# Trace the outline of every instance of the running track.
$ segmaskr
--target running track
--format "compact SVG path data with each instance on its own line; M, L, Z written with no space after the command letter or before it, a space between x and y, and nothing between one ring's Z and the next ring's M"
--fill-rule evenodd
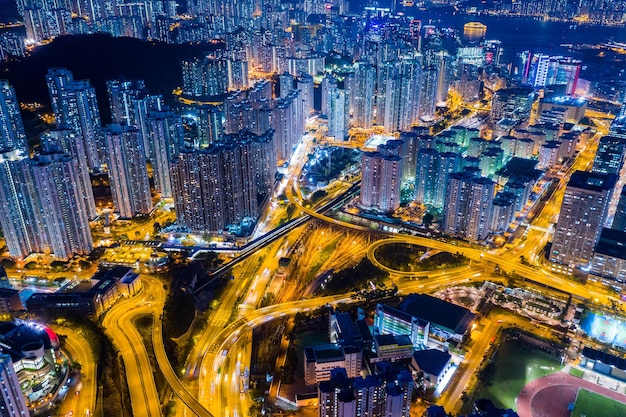
M588 390L608 397L621 402L626 403L626 395L617 392L571 375L561 371L532 381L525 386L522 390L516 401L517 407L517 411L520 417L569 417L570 413L567 409L568 405L574 401L579 388L584 388Z

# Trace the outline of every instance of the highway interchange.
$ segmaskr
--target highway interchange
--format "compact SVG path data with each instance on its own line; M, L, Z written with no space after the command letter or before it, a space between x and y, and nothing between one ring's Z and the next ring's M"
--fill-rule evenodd
M239 374L250 367L251 330L264 323L329 304L350 303L357 301L353 293L284 302L257 309L267 285L272 282L267 271L274 272L285 247L290 247L306 230L306 224L288 230L273 243L252 253L233 268L234 281L227 287L216 308L208 317L206 325L200 333L194 336L195 343L183 370L175 371L166 356L161 331L161 316L166 294L161 281L151 275L142 275L143 289L139 296L118 302L107 314L103 323L118 349L124 362L134 416L161 416L161 402L156 389L148 351L133 323L140 316L151 315L153 319L152 343L157 366L178 398L177 416L209 416L242 417L248 414L249 397L240 393ZM360 233L374 234L377 238L364 251L374 264L390 273L401 294L416 292L427 293L450 286L487 280L502 280L501 276L493 274L496 264L502 272L513 273L561 291L605 305L618 300L601 289L595 289L542 269L536 260L549 238L549 226L555 222L566 181L562 178L550 200L535 217L525 236L515 243L496 250L489 250L457 241L446 241L416 236L394 234L344 222L327 216L324 212L303 206L303 199L293 174L286 178L285 192L290 202L296 205L299 211L332 227ZM414 273L390 270L374 257L376 247L390 243L407 243L464 255L473 261L470 266L444 271L424 273ZM459 410L461 394L470 383L491 338L502 326L515 326L538 332L526 321L509 314L484 320L482 330L472 335L474 343L448 390L442 396L441 402L449 412ZM595 153L593 140L590 147L581 153L567 174L587 166ZM93 392L78 409L93 409L95 405L95 386L90 386L88 392ZM71 355L82 356L68 344L67 348ZM534 264L521 263L520 256L533 260ZM294 163L293 172L298 173L301 167ZM95 379L84 377L84 383Z

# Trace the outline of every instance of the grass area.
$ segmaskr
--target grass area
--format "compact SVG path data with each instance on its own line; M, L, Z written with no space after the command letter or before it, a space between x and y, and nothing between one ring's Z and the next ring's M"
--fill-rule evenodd
M530 381L559 371L562 367L559 360L539 350L531 349L514 342L508 341L501 346L496 355L493 362L496 368L493 384L484 389L482 396L491 399L497 407L515 409L515 400L524 386Z
M397 270L409 272L426 271L450 268L462 266L467 264L469 260L461 255L454 254L446 252L439 252L421 259L429 249L417 245L401 243L390 243L377 248L374 255L379 262L388 267Z
M315 260L310 267L306 277L305 282L309 282L313 279L320 269L324 264L330 257L334 251L339 241L339 237L331 241L319 251L317 252Z
M626 404L614 400L596 393L583 389L579 389L574 408L571 415L573 417L607 417L626 416Z
M585 372L577 368L571 367L573 368L570 368L569 374L578 378L583 378Z
M326 287L322 289L321 294L327 295L344 293L350 291L357 291L365 288L369 288L370 281L376 285L383 284L390 274L379 269L370 262L368 258L363 258L359 264L351 268L347 268L333 274L332 279L326 283Z

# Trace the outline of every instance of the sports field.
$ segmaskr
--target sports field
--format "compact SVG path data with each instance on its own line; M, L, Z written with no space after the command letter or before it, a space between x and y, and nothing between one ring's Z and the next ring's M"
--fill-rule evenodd
M580 327L584 331L590 336L604 343L609 343L615 346L626 348L626 322L623 321L616 318L595 313L589 313L582 321Z
M483 397L491 399L497 407L515 409L515 400L524 386L529 382L536 379L556 372L562 369L560 361L541 351L527 348L515 342L505 342L500 348L494 359L496 369L493 384L483 390Z
M607 417L626 416L626 404L614 400L599 394L583 389L579 389L576 399L575 405L571 415L573 417Z

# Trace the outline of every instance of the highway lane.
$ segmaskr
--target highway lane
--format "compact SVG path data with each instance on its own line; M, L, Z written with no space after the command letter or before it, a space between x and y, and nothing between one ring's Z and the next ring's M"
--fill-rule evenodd
M48 325L56 334L65 336L62 348L71 357L73 362L78 362L81 366L80 391L72 400L66 399L63 403L61 409L61 414L64 415L72 411L78 416L85 416L94 411L96 403L97 373L96 363L94 355L88 341L84 337L73 330L67 327L56 325ZM74 394L71 390L69 394Z
M293 245L300 237L304 231L304 227L298 227L262 250L257 252L233 269L234 279L230 282L219 303L216 310L209 317L207 325L200 334L186 362L186 371L184 380L185 390L189 393L196 393L197 402L192 402L193 408L186 406L188 400L185 392L181 398L182 404L177 409L177 416L189 416L202 412L201 408L207 407L204 412L212 411L216 415L221 415L223 411L220 405L220 397L215 395L213 378L216 371L206 367L202 363L211 363L219 353L213 341L216 336L230 321L234 310L239 308L236 317L256 307L256 305L236 305L238 300L248 301L255 304L260 301L267 281L278 266L278 259L285 255L284 251ZM177 377L174 373L169 375L172 380ZM247 360L249 365L249 356Z
M590 298L597 302L608 305L611 301L620 302L618 298L608 295L604 292L592 289L563 277L537 268L530 265L524 265L517 259L508 258L496 253L491 253L479 248L458 245L442 241L424 237L404 235L400 235L353 224L332 218L303 206L300 199L295 198L293 191L299 192L293 183L286 190L287 197L302 210L313 217L338 226L360 231L366 231L387 237L387 242L410 243L453 253L458 253L475 261L487 261L499 266L504 272L513 273L573 294L583 298ZM381 245L377 241L372 245Z
M141 316L155 313L160 314L163 308L164 298L164 293L161 282L142 275L142 282L143 286L142 295L145 301L140 301L135 297L121 301L114 305L104 318L103 323L107 333L112 339L122 357L124 363L131 400L133 416L138 417L161 417L161 405L155 384L152 368L146 348L139 333L133 324L133 320Z
M271 320L305 311L309 311L328 304L333 305L345 303L353 303L360 300L350 294L343 294L316 298L305 300L300 300L274 305L253 311L226 327L219 335L216 341L219 354L215 355L209 368L216 372L229 364L228 359L239 352L237 346L240 336L246 332L258 326ZM467 270L448 275L444 274L437 277L421 280L407 280L398 282L400 293L421 292L431 292L446 287L451 283L479 281L486 279L482 274L468 268ZM223 377L214 378L212 390L213 395L218 394L222 402L220 410L223 414L227 409L232 416L232 410L238 409L238 403L240 399L240 392ZM203 363L203 368L207 367Z
M236 318L240 317L251 309L255 309L261 300L272 274L278 267L278 261L281 257L286 255L285 251L292 246L301 236L305 229L299 228L289 234L258 253L255 258L233 282L234 287L239 289L238 295L243 295L242 299L243 305L235 306L234 299L227 297L220 303L219 309L226 309L230 314L234 308L240 307ZM220 396L214 395L216 379L225 378L226 373L215 374L219 368L210 368L209 366L221 353L215 343L215 339L228 323L228 320L220 323L210 322L201 337L206 345L195 348L196 355L193 359L196 363L200 363L199 367L201 371L198 376L198 399L203 404L215 415L219 415L223 413Z
M424 238L404 236L403 237L393 236L390 240L417 244L441 250L462 254L476 261L487 261L497 264L505 271L517 273L548 284L584 297L595 296L598 301L606 301L604 293L591 291L585 287L544 271L540 271L528 265L521 265L517 259L508 259L500 255L490 253L478 248L464 247ZM216 338L211 347L205 344L213 353L205 355L200 376L208 376L212 372L216 372L228 358L227 366L232 367L228 348L222 349L237 342L237 337L243 329L250 329L266 321L288 314L292 314L303 309L314 308L327 302L337 302L336 298L330 301L323 298L314 300L299 300L296 304L286 303L276 306L277 310L262 309L246 314L244 320L240 319L225 328ZM171 368L165 367L166 378L185 403L191 406L195 414L202 415L212 415L202 407L200 402L194 403L192 398L188 398L189 393L182 385ZM437 282L439 286L456 284L465 275L464 281L472 280L472 274L477 275L473 272L461 273L457 276L451 274L439 280L427 280L429 285L416 282L409 282L411 286L401 283L403 291L413 287L415 291L427 292L432 283ZM299 203L302 199L295 201L292 190L294 185L289 185L286 190L289 200L296 203L300 209L312 216L339 226L361 231L378 233L387 236L391 234L335 220L306 209ZM218 388L222 394L217 396L226 404L234 402L236 391L231 374L231 383L224 377L225 384L221 384L217 378L218 387L212 386L209 390L211 398ZM216 407L219 415L227 410L236 410L237 406L223 405L218 403ZM158 361L163 369L162 361L168 361L163 352L157 354ZM155 346L159 346L158 351L162 343L158 343L158 335L155 335ZM351 298L344 298L343 302L352 302ZM204 362L211 362L214 366L205 366ZM155 325L155 332L160 329Z

